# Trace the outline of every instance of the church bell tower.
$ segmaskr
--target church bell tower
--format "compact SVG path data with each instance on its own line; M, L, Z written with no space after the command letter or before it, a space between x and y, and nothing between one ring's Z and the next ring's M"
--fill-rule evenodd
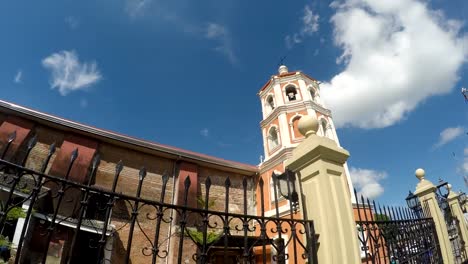
M319 129L317 135L325 137L335 141L339 147L340 145L330 110L326 108L321 98L320 83L315 79L300 71L289 71L285 65L281 65L278 70L277 74L273 75L261 89L258 93L262 108L262 119L260 123L263 141L264 151L264 157L261 161L260 168L260 175L263 179L265 183L269 183L269 190L264 190L265 193L271 193L272 187L272 181L271 176L273 172L278 173L284 172L284 163L292 154L293 149L305 139L298 130L298 122L301 117L306 115L315 116L319 122ZM352 198L352 185L349 176L348 168L345 163L345 168L350 189L350 194ZM265 204L270 205L270 210L274 210L273 203L273 195L269 195L268 200Z

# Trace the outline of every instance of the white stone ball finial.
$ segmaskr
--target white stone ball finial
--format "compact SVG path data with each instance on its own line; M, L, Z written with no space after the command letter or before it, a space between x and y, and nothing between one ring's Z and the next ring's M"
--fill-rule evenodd
M425 172L422 168L418 168L415 172L416 177L421 181L424 180L425 176Z
M288 69L287 66L283 65L281 65L278 70L279 74L281 74L288 73Z
M316 134L316 131L317 133L319 127L319 123L316 117L311 116L309 115L305 115L307 116L302 116L298 122L298 129L300 133L306 137L308 137L311 135Z

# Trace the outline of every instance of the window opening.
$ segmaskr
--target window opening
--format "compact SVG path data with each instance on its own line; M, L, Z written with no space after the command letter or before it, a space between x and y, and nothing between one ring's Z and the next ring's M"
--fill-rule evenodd
M279 143L278 134L276 127L272 127L270 130L269 135L269 142L270 150L271 150L278 146Z
M291 86L286 88L286 94L288 98L289 101L293 101L296 100L297 92L295 87Z

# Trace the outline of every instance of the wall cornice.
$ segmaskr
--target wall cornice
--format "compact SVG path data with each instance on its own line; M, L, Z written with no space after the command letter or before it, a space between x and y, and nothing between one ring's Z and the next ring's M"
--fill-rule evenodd
M292 155L292 151L296 148L294 147L290 147L282 149L272 157L265 161L259 165L260 173L261 174L273 168L279 164L280 164L291 157Z

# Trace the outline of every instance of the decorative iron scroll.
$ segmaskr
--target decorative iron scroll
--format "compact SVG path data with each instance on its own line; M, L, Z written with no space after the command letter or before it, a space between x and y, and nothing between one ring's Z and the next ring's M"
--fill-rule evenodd
M225 178L223 187L224 199L211 197L214 178L207 177L202 184L198 207L189 206L191 179L186 177L176 205L167 194L171 190L167 187L173 176L164 172L159 181L159 188L150 199L142 195L148 171L143 167L133 179L137 189L134 195L119 193L117 187L124 166L122 161L116 164L111 188L105 189L94 185L101 163L99 155L95 156L88 170L87 182L83 184L72 181L69 175L79 155L78 148L71 154L65 175L61 177L45 174L55 153L55 144L51 145L49 151L41 157L41 169L35 170L24 167L37 141L33 136L22 153L22 158L9 161L3 159L14 139L13 134L3 147L0 162L0 258L14 260L14 263L46 263L53 258L61 263L84 263L83 259L91 259L96 263L163 263L170 258L176 263L246 263L283 263L287 260L291 263L316 263L316 241L313 222L301 219L297 213L297 204L289 206L291 211L285 216L280 216L278 212L270 217L265 216L264 182L261 178L255 185L259 191L258 215L252 214L252 197L247 194L255 191L254 186L248 184L253 180L244 177L236 190L242 193L243 207L240 213L232 213L232 178ZM211 205L213 201L225 204L222 210L214 210ZM276 183L274 190L276 198L278 194ZM278 198L273 207L278 208Z

